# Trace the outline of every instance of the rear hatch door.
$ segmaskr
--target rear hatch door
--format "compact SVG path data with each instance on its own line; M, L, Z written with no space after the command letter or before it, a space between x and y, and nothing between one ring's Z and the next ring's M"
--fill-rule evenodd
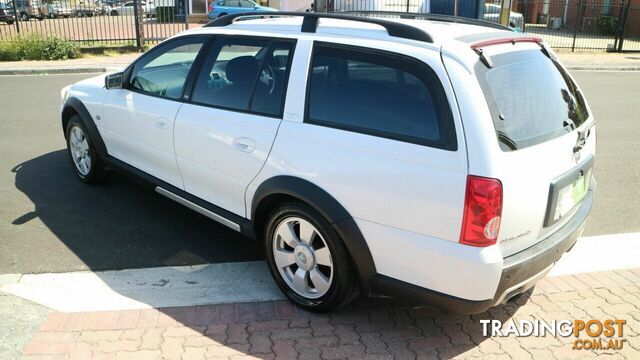
M536 43L511 43L487 47L483 52L490 59L491 68L480 60L475 68L477 77L490 109L499 150L491 161L493 170L491 176L500 179L503 185L503 208L498 244L505 257L530 247L555 232L573 217L586 195L591 180L595 151L595 124L582 93L568 73L550 53Z

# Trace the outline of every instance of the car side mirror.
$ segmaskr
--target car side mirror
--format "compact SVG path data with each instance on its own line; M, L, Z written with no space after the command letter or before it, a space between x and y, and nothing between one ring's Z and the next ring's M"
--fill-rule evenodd
M119 89L123 87L123 74L121 71L120 73L116 73L112 74L106 76L105 81L105 88L108 89Z

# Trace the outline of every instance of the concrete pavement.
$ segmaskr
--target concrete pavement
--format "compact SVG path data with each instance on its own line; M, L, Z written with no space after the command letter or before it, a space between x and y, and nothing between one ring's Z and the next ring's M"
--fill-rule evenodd
M423 306L409 306L401 301L382 298L360 299L344 310L321 315L307 313L286 301L276 301L106 312L70 313L52 312L25 350L23 359L39 359L44 356L54 359L273 359L517 359L582 359L604 355L608 358L637 359L640 355L640 269L633 269L557 277L543 280L535 290L512 303L494 308L474 316L450 314ZM483 334L480 320L499 320L504 323L522 320L591 320L624 319L620 350L574 350L575 336L490 337Z
M34 333L36 333L39 327L46 319L48 315L52 310L44 306L32 303L19 297L0 292L0 359L12 360L21 358L22 351L29 343Z
M141 54L137 53L127 53L108 56L102 56L86 55L82 58L56 61L16 61L0 62L0 75L22 75L45 74L62 74L85 73L95 73L111 71L116 71L125 67L136 59Z

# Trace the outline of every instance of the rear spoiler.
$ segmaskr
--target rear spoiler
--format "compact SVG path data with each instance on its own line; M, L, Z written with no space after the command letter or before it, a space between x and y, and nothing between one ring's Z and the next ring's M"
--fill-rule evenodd
M494 65L490 58L483 53L483 49L489 46L505 44L509 44L510 43L514 45L517 43L535 43L540 46L542 51L547 57L552 58L551 54L545 46L542 38L529 36L517 36L513 37L509 36L510 37L502 37L479 41L475 42L470 45L471 49L478 54L483 64L489 68L492 68Z
M537 37L521 36L517 37L511 37L497 38L476 42L471 44L470 47L474 50L483 48L488 46L511 43L514 44L518 42L530 42L534 43L541 44L543 40Z

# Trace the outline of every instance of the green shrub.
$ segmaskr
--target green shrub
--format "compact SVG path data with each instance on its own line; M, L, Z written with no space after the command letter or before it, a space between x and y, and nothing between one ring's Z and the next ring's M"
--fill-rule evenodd
M616 17L605 15L600 15L596 21L596 25L600 34L603 35L614 35L618 28L618 18Z
M68 40L53 36L49 37L33 33L26 35L21 35L8 41L4 41L0 43L0 61L40 60L62 60L78 58L81 56L80 49L78 45Z

